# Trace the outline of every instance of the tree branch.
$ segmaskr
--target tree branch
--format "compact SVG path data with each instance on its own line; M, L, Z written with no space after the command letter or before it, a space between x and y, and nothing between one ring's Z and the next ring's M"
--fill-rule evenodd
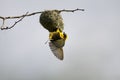
M0 19L4 20L3 21L2 26L0 28L2 30L7 30L12 28L18 23L23 20L23 18L37 14L39 14L43 12L44 11L39 11L41 12L35 12L28 14L28 12L25 12L27 13L19 16L12 16L4 17L0 16ZM8 19L17 19L17 18L20 20L16 21L15 22L12 26L8 27L5 26L5 21ZM62 12L71 12L80 11L84 11L84 9L77 9L79 8L72 10L68 10L62 9L64 10L57 10L61 13ZM21 19L19 19L19 18L20 18Z
M80 11L84 11L84 9L77 9L79 8L72 10L68 10L62 9L64 10L59 10L59 12L71 12Z
M19 18L22 18L20 19L13 24L12 26L8 27L4 27L5 19L8 19L6 18L3 19L3 23L1 29L1 30L5 30L13 28L18 22L22 21L22 19L29 13L27 12L26 14Z

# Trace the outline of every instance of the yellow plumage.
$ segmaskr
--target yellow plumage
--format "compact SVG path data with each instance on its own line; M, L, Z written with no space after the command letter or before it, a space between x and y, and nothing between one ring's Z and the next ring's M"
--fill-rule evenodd
M52 32L49 33L49 39L52 40L61 39L65 39L66 41L67 37L67 36L64 32L60 31L59 27L56 31Z
M53 53L58 59L63 60L64 56L63 47L65 45L65 41L67 37L66 33L65 33L61 31L60 31L59 27L56 31L52 32L50 32L49 37L50 41L49 44L50 48Z

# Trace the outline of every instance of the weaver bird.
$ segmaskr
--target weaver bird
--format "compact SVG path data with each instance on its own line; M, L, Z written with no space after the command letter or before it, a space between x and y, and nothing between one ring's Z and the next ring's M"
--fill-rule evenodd
M50 41L49 44L50 48L53 53L58 59L63 60L64 56L63 48L65 44L65 42L67 38L67 34L64 32L60 31L59 27L56 31L52 32L50 32L49 37Z

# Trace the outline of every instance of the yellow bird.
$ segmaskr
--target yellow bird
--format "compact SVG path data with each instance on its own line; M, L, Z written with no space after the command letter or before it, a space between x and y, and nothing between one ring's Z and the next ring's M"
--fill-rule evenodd
M58 59L63 60L64 56L63 47L65 44L65 42L67 38L67 34L64 32L60 31L59 27L56 31L52 32L50 32L49 37L50 41L49 44L50 48L53 53Z

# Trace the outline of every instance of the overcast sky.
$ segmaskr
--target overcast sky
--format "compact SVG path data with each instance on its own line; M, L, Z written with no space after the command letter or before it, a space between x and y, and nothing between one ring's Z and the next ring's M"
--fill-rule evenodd
M39 22L39 18L40 14L25 18L20 22L13 28L9 30L0 31L0 80L120 80L120 0L41 0L37 1L33 0L0 0L0 16L15 16L24 14L27 12L31 13L32 12L48 10L55 9L69 9L84 8L85 10L84 12L78 11L71 13L63 13L61 14L63 18L64 22L64 27L65 27L64 31L68 34L68 38L64 47L64 60L62 61L58 60L53 54L49 48L49 45L44 43L48 40L48 31L43 28ZM10 26L15 21L13 20L7 20L5 25ZM0 25L2 24L2 20L0 20Z

